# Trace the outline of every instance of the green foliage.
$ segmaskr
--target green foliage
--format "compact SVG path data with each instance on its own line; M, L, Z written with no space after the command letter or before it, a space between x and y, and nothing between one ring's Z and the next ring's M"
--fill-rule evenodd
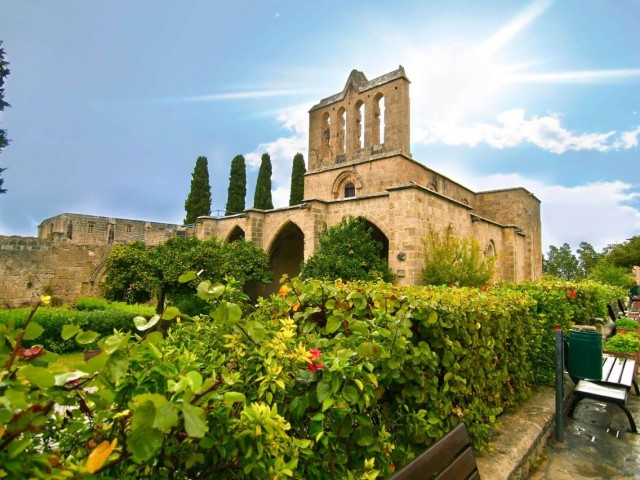
M258 175L256 185L254 196L254 204L253 208L265 210L273 209L272 195L271 190L271 185L272 167L270 157L266 152L261 158L261 164Z
M480 287L487 284L493 276L495 267L495 256L484 254L480 245L474 238L459 238L455 236L453 228L450 224L443 231L436 231L434 227L430 226L429 235L423 240L424 250L424 266L422 270L422 279L425 284L436 285L444 285L471 286Z
M0 41L0 113L5 109L3 108L10 106L4 99L4 86L5 78L11 73L8 67L9 63L4 58L5 53L2 47L2 41ZM4 129L0 129L0 152L9 142L6 136L6 132ZM4 183L4 179L0 177L0 194L6 193L6 189L2 188ZM7 169L5 168L0 168L0 174Z
M208 163L207 158L202 155L197 158L192 177L190 191L185 203L186 216L184 220L184 224L193 224L199 216L211 215L211 192L209 180Z
M105 478L203 478L272 479L289 477L316 480L328 478L369 479L390 477L394 466L400 467L464 420L477 450L487 448L490 428L504 409L516 407L529 396L541 365L531 351L543 352L549 323L560 322L568 329L570 317L588 317L616 291L591 283L549 282L487 289L395 286L387 283L301 281L295 279L281 287L279 294L251 309L233 279L226 285L205 281L197 285L198 297L209 303L210 315L188 319L174 306L151 318L135 317L136 334L115 331L101 336L72 324L62 325L61 338L84 346L96 343L102 353L88 361L65 366L42 347L22 348L22 340L39 341L45 330L29 311L22 327L0 324L0 429L0 473L11 478L81 478L95 472ZM195 272L182 276L184 282L194 281ZM161 323L167 325L165 336L156 330ZM54 404L69 412L54 414Z
M96 310L104 310L108 308L109 304L107 300L101 298L87 297L81 297L76 300L75 304L75 308L80 311L85 310L89 311Z
M304 157L301 153L296 153L293 160L291 179L290 195L289 204L291 206L301 204L304 198L304 176L306 172Z
M225 215L229 215L241 213L245 210L246 184L246 165L244 157L242 155L238 155L233 158L231 165L229 181L228 194L226 206Z
M621 267L615 265L605 258L596 263L591 270L588 278L595 281L624 288L629 288L635 285L636 282L629 268Z
M589 276L592 271L602 257L602 253L596 252L592 245L587 242L581 242L577 251L579 262L580 267L585 276Z
M615 323L616 329L624 329L633 330L640 329L640 325L637 321L630 318L624 317L620 317Z
M640 338L636 332L632 332L628 333L614 335L605 342L604 349L608 351L615 352L634 354L640 351Z
M551 245L547 254L543 259L543 274L554 276L566 280L577 280L584 277L584 273L577 258L573 254L568 243L564 243L561 248Z
M214 238L202 241L196 238L173 237L158 247L148 247L141 242L135 242L125 245L115 245L106 264L106 273L102 286L104 298L132 303L143 303L154 297L158 299L159 312L163 310L166 296L179 298L192 290L192 286L185 285L179 282L179 277L188 270L201 271L200 279L220 282L227 276L232 276L243 285L252 281L268 283L270 279L269 261L265 252L248 241L238 241L229 243L221 242Z
M606 260L616 266L627 269L629 271L634 267L632 266L640 265L640 236L634 236L626 241L618 244L609 245L604 252Z
M350 280L374 280L381 279L388 282L393 281L393 275L388 267L386 259L382 258L383 246L373 238L371 228L367 226L366 219L359 217L344 217L339 224L334 225L321 233L319 239L320 247L303 265L300 273L301 278L313 278L334 280L339 278L345 281Z

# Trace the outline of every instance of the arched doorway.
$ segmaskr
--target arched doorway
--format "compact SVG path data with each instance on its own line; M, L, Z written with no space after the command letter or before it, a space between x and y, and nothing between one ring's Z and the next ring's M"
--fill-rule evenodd
M293 222L287 222L280 230L272 242L269 252L270 262L270 266L272 273L272 283L266 287L266 294L277 292L279 288L279 280L285 273L291 277L299 276L301 265L304 259L304 235L301 229Z
M231 231L227 237L227 242L232 242L245 239L245 234L244 230L240 227L236 225Z
M381 244L382 248L380 256L388 262L389 252L389 241L385 234L373 223L365 217L359 217L364 220L367 228L371 229L371 234L374 240L375 240Z

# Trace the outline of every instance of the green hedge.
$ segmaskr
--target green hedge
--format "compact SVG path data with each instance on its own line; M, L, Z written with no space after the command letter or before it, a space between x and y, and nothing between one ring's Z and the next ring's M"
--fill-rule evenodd
M44 328L43 334L39 336L37 340L32 342L24 341L25 347L34 344L40 344L48 351L59 353L65 353L79 351L85 347L72 340L63 341L61 337L62 328L66 324L75 324L86 330L91 330L103 335L112 334L114 329L125 331L134 331L133 318L138 315L149 316L153 314L153 308L145 306L117 305L112 304L108 310L73 310L67 307L40 307L36 313L33 320ZM0 322L7 324L12 321L16 328L21 328L29 314L30 308L25 307L14 309L0 310Z

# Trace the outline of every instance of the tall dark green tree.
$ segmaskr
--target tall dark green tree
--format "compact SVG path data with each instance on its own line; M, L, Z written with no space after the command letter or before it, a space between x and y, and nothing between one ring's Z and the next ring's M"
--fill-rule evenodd
M186 216L184 220L184 224L194 224L198 216L210 215L211 211L211 192L209 180L208 163L207 158L200 155L197 159L192 176L190 192L185 202L185 206Z
M228 194L225 212L225 215L230 215L240 213L245 210L246 184L246 166L245 159L242 155L238 155L233 158L231 165L229 181Z
M5 109L3 108L11 106L4 100L4 84L5 78L9 75L10 71L8 67L9 63L4 58L5 51L2 47L2 41L0 41L0 113ZM4 129L0 129L0 152L9 142L6 136L6 132ZM6 193L6 189L1 188L5 180L0 176L0 194ZM0 175L6 168L0 168Z
M254 208L265 210L273 209L272 195L271 190L271 183L272 167L270 157L266 152L261 158L261 164L258 175L254 197Z
M596 266L599 261L603 255L597 252L592 245L587 242L581 242L577 251L580 266L586 276L588 276Z
M584 274L581 268L578 260L574 255L569 244L565 243L560 248L550 245L546 258L543 258L543 273L547 275L552 275L567 280L574 280L583 278Z
M304 198L304 175L306 172L305 164L303 155L301 153L297 153L294 157L293 161L289 205L291 206L300 204Z

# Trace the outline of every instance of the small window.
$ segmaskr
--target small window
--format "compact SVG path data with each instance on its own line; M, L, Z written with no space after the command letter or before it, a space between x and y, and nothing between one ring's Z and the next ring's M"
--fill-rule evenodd
M132 229L132 226L131 225L127 225L126 227L126 231L127 233L131 233Z
M94 224L89 224L88 227L88 233L93 233L94 229Z
M71 222L69 222L66 235L68 239L73 239L73 223Z
M344 194L345 198L350 198L355 197L355 187L353 183L350 182L345 185L344 192Z

